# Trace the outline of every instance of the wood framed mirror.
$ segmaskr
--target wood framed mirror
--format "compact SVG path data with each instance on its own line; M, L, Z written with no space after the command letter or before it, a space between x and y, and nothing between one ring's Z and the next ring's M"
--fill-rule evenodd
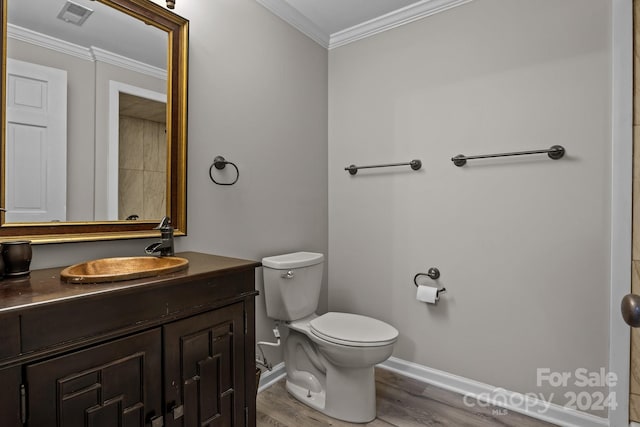
M164 215L169 216L177 236L186 234L187 71L188 63L188 21L149 0L0 0L0 9L3 39L0 98L2 102L1 118L0 206L7 211L0 214L0 241L27 239L35 244L157 237L158 231L153 229ZM92 26L102 25L108 37L80 41L68 39L81 31L80 21L94 37L99 31ZM32 18L54 2L56 10L48 13L44 21L32 23ZM62 150L52 143L60 127L66 128L57 140L66 144ZM155 40L160 52L146 47L147 39ZM76 68L89 68L89 78L81 77ZM34 57L47 57L48 64L34 64ZM93 93L93 104L79 96ZM49 26L62 29L53 35L47 32ZM143 116L153 110L156 103L156 118ZM57 74L65 75L65 83L57 83ZM53 104L55 96L67 104ZM43 109L30 115L34 105ZM140 75L152 75L152 80L143 80ZM71 112L68 116L57 116L61 112ZM81 64L71 70L73 61ZM28 7L25 14L17 8Z

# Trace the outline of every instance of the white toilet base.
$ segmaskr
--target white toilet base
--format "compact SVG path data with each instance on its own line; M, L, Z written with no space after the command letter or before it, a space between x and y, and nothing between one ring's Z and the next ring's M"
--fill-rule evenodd
M306 389L295 384L287 380L286 383L286 388L289 393L297 399L303 403L321 412L324 412L325 404L325 391L323 390L317 393Z
M373 366L358 369L350 368L343 368L332 366L327 369L327 399L326 410L323 412L332 417L342 420L355 423L366 423L376 419L376 403L375 374Z
M372 421L376 416L375 381L374 367L358 369L342 369L328 366L326 380L326 389L316 392L295 384L287 379L286 384L287 391L298 400L316 410L336 419L356 423L366 423Z
M393 344L376 347L354 347L339 345L319 339L310 332L308 324L306 320L289 324L289 333L284 342L284 359L287 373L286 388L291 395L301 402L333 418L354 423L368 423L376 418L376 410L375 365L387 359L392 354Z

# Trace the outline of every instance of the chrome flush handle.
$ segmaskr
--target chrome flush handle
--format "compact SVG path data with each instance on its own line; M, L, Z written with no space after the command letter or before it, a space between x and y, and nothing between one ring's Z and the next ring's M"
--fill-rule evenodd
M291 279L295 276L294 275L293 271L289 270L285 273L282 273L281 276L282 278L287 279Z

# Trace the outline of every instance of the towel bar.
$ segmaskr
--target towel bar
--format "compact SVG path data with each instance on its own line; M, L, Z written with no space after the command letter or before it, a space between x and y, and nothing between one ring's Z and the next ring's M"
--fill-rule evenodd
M565 153L565 148L559 145L555 145L545 150L535 150L515 152L502 153L483 155L467 156L460 154L452 158L454 165L460 167L466 164L467 160L500 157L514 156L547 153L550 159L556 160L562 158Z
M351 165L345 168L351 175L355 175L359 169L378 168L390 167L401 166L410 166L414 170L418 170L422 167L422 162L417 159L412 160L412 161L404 163L395 163L375 165L361 166Z

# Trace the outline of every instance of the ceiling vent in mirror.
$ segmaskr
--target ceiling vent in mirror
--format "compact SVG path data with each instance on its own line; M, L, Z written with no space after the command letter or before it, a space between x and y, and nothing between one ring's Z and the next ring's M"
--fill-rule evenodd
M94 11L83 6L68 0L64 5L62 9L57 16L60 19L66 22L81 26L86 20Z

